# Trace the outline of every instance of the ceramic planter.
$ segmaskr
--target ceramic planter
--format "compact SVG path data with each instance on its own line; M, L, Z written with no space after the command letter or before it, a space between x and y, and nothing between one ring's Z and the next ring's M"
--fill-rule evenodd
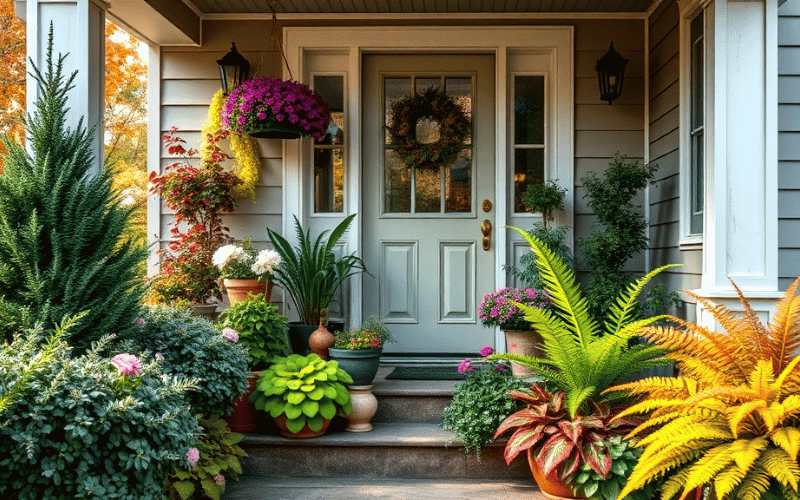
M314 331L319 327L316 325L308 325L296 322L290 322L288 325L288 334L292 353L303 355L310 353L309 340Z
M227 292L229 300L231 305L238 302L246 300L249 292L256 295L264 293L266 302L270 301L273 284L272 280L267 280L267 284L260 280L244 279L226 279L223 280L223 284Z
M309 338L309 348L321 358L326 361L330 361L329 350L335 343L335 336L329 331L325 325L321 323L316 331L315 330Z
M250 397L256 386L258 378L261 372L251 372L251 376L248 380L248 389L235 400L232 415L223 417L232 431L241 433L244 432L252 432L256 430L257 426L257 417L258 413L254 407L249 401Z
M354 350L330 348L328 352L331 358L339 363L339 366L353 378L353 382L350 386L364 386L371 385L379 366L382 352L382 348L361 350Z
M577 496L565 482L558 478L556 469L545 476L533 457L533 452L529 449L527 453L528 460L531 471L536 482L543 495L550 500L562 500L586 498L583 496Z
M279 429L280 433L284 436L292 438L311 438L320 436L325 434L329 425L330 425L331 420L323 418L323 427L318 431L314 431L309 428L307 424L297 433L292 433L287 426L287 418L285 414L282 414L274 419L274 420Z
M372 392L373 385L361 386L352 385L347 388L351 396L352 412L347 416L348 424L345 430L349 432L367 432L373 429L370 421L377 411L378 405L377 399Z
M542 340L541 336L534 331L504 330L506 341L506 349L508 353L540 357L544 354L541 348ZM511 362L511 368L513 376L525 376L536 375L533 369Z

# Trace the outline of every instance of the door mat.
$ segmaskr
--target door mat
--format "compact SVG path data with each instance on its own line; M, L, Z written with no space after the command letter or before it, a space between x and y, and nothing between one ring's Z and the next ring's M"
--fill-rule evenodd
M422 366L418 367L396 367L390 374L386 376L387 379L404 380L466 380L466 375L462 374L457 371L457 367L453 366Z

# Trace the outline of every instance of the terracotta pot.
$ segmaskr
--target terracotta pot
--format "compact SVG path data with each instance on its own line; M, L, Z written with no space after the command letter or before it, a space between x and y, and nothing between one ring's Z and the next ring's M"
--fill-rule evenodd
M292 438L311 438L320 436L325 434L329 425L330 425L331 421L323 417L323 427L318 431L312 431L307 424L297 433L292 433L287 426L287 418L285 414L282 414L274 419L275 423L279 427L280 433L284 436Z
M544 354L540 347L542 342L541 336L537 332L533 331L504 330L506 341L506 349L508 353L540 357ZM526 376L535 375L535 371L528 367L512 362L511 365L512 374L516 376Z
M319 327L313 332L309 338L309 348L321 358L326 361L330 361L329 350L335 343L335 337L327 328L324 324L320 323Z
M256 430L257 426L257 417L258 413L254 406L249 402L250 397L256 386L258 378L261 372L251 372L251 376L248 380L248 389L235 400L232 414L224 417L229 426L232 431L241 433L244 432L252 432Z
M249 292L255 295L264 293L266 302L270 301L273 284L272 280L268 279L266 284L261 280L241 279L224 279L223 284L227 292L229 300L231 305L238 302L246 300Z
M353 378L352 386L364 386L372 384L378 370L382 353L382 348L359 350L353 350L330 348L329 353L330 357L338 362L340 367Z
M556 469L552 471L546 476L543 475L541 470L533 457L533 452L529 449L527 453L529 465L534 478L539 488L545 497L551 500L574 499L586 498L583 496L577 496L568 485L558 478Z
M373 385L357 386L352 385L347 388L351 396L352 412L347 416L348 424L345 430L351 432L367 432L373 429L370 421L377 411L378 403L376 397L372 394Z

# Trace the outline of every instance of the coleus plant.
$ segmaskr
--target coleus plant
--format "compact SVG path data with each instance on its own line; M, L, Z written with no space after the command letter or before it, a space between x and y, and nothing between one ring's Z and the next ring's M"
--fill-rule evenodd
M592 404L594 411L588 415L571 415L566 405L566 392L559 390L550 393L541 385L535 385L526 391L509 391L510 397L525 404L525 408L514 413L504 420L495 434L495 440L510 431L514 431L505 446L504 457L508 465L523 451L529 451L545 477L555 470L559 479L563 481L576 472L583 462L605 479L612 469L612 456L603 441L612 436L626 434L639 423L629 418L616 418L617 414L610 411L608 405Z

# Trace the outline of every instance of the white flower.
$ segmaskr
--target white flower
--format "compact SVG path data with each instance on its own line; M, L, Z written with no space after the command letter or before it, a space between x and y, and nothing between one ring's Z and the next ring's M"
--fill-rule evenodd
M246 257L243 249L233 244L229 244L221 247L216 250L212 257L212 262L217 268L222 269L228 264L235 261L241 261Z
M275 269L281 262L281 257L275 250L262 250L257 255L254 263L251 267L251 269L256 275L260 276L269 274L272 275Z

